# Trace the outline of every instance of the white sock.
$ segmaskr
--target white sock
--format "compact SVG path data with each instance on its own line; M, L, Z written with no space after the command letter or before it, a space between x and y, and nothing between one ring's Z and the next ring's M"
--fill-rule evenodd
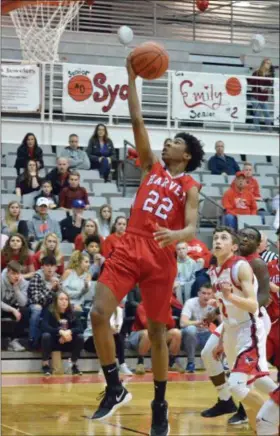
M277 384L269 377L271 376L265 376L258 379L254 382L254 387L255 385L256 389L266 394L268 394L272 392L277 388Z
M220 400L228 401L230 399L231 395L228 383L227 382L222 385L218 386L216 386L217 392L218 390L218 395Z

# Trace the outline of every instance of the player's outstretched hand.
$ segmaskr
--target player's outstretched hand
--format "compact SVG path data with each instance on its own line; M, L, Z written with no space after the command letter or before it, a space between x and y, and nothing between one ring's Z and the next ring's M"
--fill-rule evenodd
M155 233L154 231L153 237L154 235L154 240L158 242L161 249L162 248L163 248L174 243L174 242L178 240L178 235L176 231L173 231L167 228L161 227L157 224L157 229Z
M134 71L132 67L131 60L131 54L127 57L126 66L129 78L133 80L135 80L137 76Z

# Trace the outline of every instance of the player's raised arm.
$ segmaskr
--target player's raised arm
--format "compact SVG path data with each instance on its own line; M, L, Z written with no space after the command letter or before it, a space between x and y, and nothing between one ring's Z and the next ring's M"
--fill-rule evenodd
M145 127L137 92L135 78L136 80L136 76L132 68L129 55L127 59L128 83L129 90L128 91L128 102L132 125L134 134L136 149L139 155L140 163L142 170L146 171L150 169L154 163L158 160L152 152L149 139L148 133Z
M260 307L265 306L266 306L269 300L270 284L270 280L268 268L266 263L261 259L254 259L251 263L254 273L258 281L258 292L257 296L258 302Z

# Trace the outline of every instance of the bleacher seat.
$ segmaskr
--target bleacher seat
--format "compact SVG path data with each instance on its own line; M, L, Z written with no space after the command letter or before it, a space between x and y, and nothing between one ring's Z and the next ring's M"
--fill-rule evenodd
M232 180L235 180L236 176L234 175L228 175L227 177L228 185L232 185L230 184L234 181Z
M210 175L203 174L202 177L202 182L208 186L217 185L228 185L228 184L225 179L225 176L221 175L214 175L208 174Z
M221 196L220 190L219 187L209 186L205 186L201 188L201 193L208 197L215 198L220 198Z
M35 212L33 209L22 209L21 212L21 219L24 220L28 221L31 220Z
M83 218L86 219L96 219L97 216L96 211L92 210L85 210L83 213Z
M43 158L44 162L44 166L48 168L53 169L55 166L56 168L56 157L55 155L49 156L45 156L45 154Z
M49 211L49 216L54 220L59 222L60 221L66 218L66 211L61 209L54 209Z
M246 155L246 161L247 161L255 165L255 164L260 163L267 163L267 161L266 156L260 155Z
M33 208L34 202L34 198L38 195L40 191L35 191L30 193L22 196L22 203L24 208Z
M253 226L263 230L270 227L266 225L263 225L262 221L262 217L258 215L239 215L237 216L238 224L238 229L241 229L248 226Z
M102 196L98 197L99 196L89 196L89 200L90 206L95 208L99 208L103 205L108 203L108 201L106 197Z
M94 183L93 185L93 189L94 195L99 196L105 195L108 196L108 195L113 196L119 196L121 195L117 188L116 184L112 183L100 183L98 184Z
M93 299L95 295L95 290L97 282L95 281L91 281L89 291L84 295L84 299L85 303L88 302L92 302Z
M275 182L273 177L269 176L259 176L261 177L256 177L256 178L258 181L260 187L271 187L271 188L275 187Z
M260 176L272 175L277 175L278 173L278 169L273 165L263 165L257 164L256 167L256 172L261 175Z
M16 201L18 202L20 200L18 196L14 194L2 194L1 199L1 204L2 206L6 206L12 201Z
M78 173L79 172L81 179L81 181L90 181L94 179L100 179L99 172L96 170L81 170L77 169Z
M129 215L129 209L127 213L124 211L113 211L112 214L112 220L110 221L114 222L115 221L117 217L121 216L128 217Z
M200 204L200 213L203 218L203 219L210 220L218 220L223 214L223 208L221 202L221 200L217 199L216 198L215 203L211 202L208 198L205 198Z
M62 254L66 257L70 258L74 250L74 244L67 242L62 242L60 243L60 247Z
M269 199L271 199L272 198L271 191L269 188L262 188L260 189L261 191L261 195L264 200Z
M133 198L121 197L123 198L113 198L113 196L110 200L110 203L114 211L116 211L124 209L130 209L132 204Z
M273 224L275 220L275 216L273 215L269 215L265 216L265 224L268 225L272 228L273 228Z
M15 168L11 168L3 167L1 169L1 175L2 179L16 179L17 175L16 169Z
M200 174L194 173L192 173L191 176L196 182L201 183L201 179Z
M271 160L272 164L278 168L279 168L279 156L271 156Z
M91 182L89 181L82 181L81 184L82 187L85 188L88 194L91 195L91 194L94 195L93 187Z
M275 230L265 230L265 233L268 238L268 240L274 243L275 245L277 241L277 236ZM271 250L271 247L270 248Z

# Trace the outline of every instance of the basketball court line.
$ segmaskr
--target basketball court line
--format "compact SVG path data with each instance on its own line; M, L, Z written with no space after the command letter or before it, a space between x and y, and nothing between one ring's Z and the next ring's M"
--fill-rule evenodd
M120 429L121 430L125 430L133 433L136 434L147 436L149 436L149 434L144 432L133 429L119 424L115 424L107 422L105 420L103 421L98 421L98 423ZM82 417L92 421L94 422L91 417L83 415L82 416ZM136 416L134 415L129 415L132 416ZM119 415L122 416L124 415ZM143 415L142 413L141 415Z
M7 425L2 423L1 426L13 431L20 433L27 436L34 436L33 434L29 433L23 431Z

